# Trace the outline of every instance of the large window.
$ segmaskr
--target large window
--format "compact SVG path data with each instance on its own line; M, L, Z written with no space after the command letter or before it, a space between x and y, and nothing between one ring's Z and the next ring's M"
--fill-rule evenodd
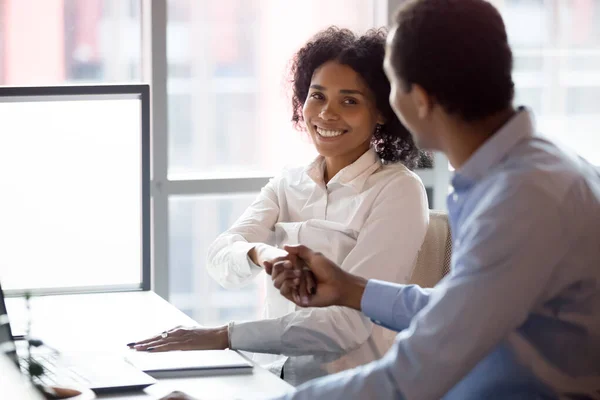
M315 154L307 139L292 128L288 97L289 78L286 74L288 63L296 50L317 31L331 25L350 28L360 33L375 26L375 0L357 0L298 1L228 0L169 0L168 5L168 42L169 142L169 175L170 179L191 178L239 177L271 174L290 162L304 162ZM284 151L294 147L294 152Z
M531 106L535 113L539 131L572 148L596 165L600 165L600 136L597 131L600 124L600 0L491 0L501 12L505 21L515 59L514 78L516 86L516 104Z
M208 277L205 268L206 250L217 235L227 229L251 202L267 179L288 163L308 163L316 154L307 138L293 128L290 121L288 63L296 50L314 33L332 24L361 32L386 23L386 0L312 0L304 1L262 0L169 0L162 2L133 0L0 0L0 84L16 86L130 82L167 78L167 92L154 98L154 116L161 115L161 105L168 104L168 130L162 133L160 124L154 124L153 153L153 249L156 287L159 293L202 323L213 324L235 319L257 318L262 305L263 280L259 279L237 291L226 291ZM30 188L31 201L14 204L34 204L35 193L49 195L52 182L34 182L32 176L14 171L10 175L13 186ZM31 282L21 273L22 280L13 282L14 287L40 286L41 278L45 287L62 287L83 283L67 281L56 275L39 275L37 282ZM68 200L71 187L55 187L60 192L55 207L63 216L82 207L80 198L73 207ZM167 40L166 51L155 48L154 39L146 37L147 29ZM116 266L102 269L98 266L94 280L100 282L100 273L112 283ZM167 68L156 74L141 76L153 68L157 59L166 61ZM30 271L42 267L43 261L22 260ZM55 137L53 151L69 150ZM142 62L142 44L154 55ZM61 243L60 229L46 233ZM17 144L9 135L2 140L8 146ZM84 252L93 252L90 240ZM43 241L39 234L30 239ZM57 253L66 249L52 246ZM145 7L153 7L150 17ZM89 186L97 185L92 176ZM107 233L94 232L99 238ZM119 199L119 192L110 198Z
M289 79L286 75L288 63L296 50L316 32L333 24L362 32L386 21L376 21L376 10L385 2L373 0L304 0L300 1L264 0L169 0L167 34L169 136L168 173L169 180L188 180L190 185L218 181L227 186L236 185L228 178L270 177L287 164L307 163L316 155L310 143L290 122ZM224 323L234 318L249 319L259 317L262 306L263 275L259 275L253 284L236 291L225 291L207 275L205 265L207 248L217 235L227 229L253 200L257 193L253 191L248 193L232 194L213 193L206 196L174 196L169 201L169 289L171 302L200 322L205 324Z
M296 50L313 34L331 24L361 32L385 24L389 15L402 0L171 0L162 2L135 0L0 0L0 85L52 85L70 83L151 81L154 90L167 80L166 90L153 93L155 123L153 134L153 245L156 290L201 323L216 324L235 319L256 318L262 305L263 277L236 291L224 291L205 273L206 250L212 241L235 221L269 177L288 164L305 164L316 155L308 139L290 123L288 62ZM531 106L536 113L539 130L572 147L594 163L600 165L600 138L596 132L600 123L600 0L491 0L503 13L515 57L516 103ZM442 209L449 176L444 157L436 155L436 169L421 174L434 188L434 206ZM13 169L11 179L30 188L47 187ZM152 56L142 63L142 44L152 50ZM158 35L157 43L142 34L143 27ZM159 7L148 20L143 6ZM153 75L142 76L143 67L151 67ZM166 50L159 46L166 35Z

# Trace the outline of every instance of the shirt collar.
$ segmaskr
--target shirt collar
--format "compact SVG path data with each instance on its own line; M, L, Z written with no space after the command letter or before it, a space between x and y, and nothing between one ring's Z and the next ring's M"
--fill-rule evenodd
M336 183L345 186L353 187L357 192L361 191L368 177L380 167L382 163L379 157L374 149L371 147L353 163L340 170L328 183L328 185ZM324 185L325 160L323 156L318 156L305 170L308 176L317 184Z
M468 187L483 178L489 171L493 167L500 162L517 143L526 138L533 136L534 132L534 123L533 116L529 110L521 106L515 115L477 149L459 170L457 170L452 180L452 184L455 188Z

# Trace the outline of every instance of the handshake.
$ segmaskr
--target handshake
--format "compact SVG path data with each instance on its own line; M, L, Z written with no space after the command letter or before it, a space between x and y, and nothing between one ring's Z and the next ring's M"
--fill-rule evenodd
M362 297L367 280L349 273L343 270L333 262L321 254L301 245L296 246L284 246L285 256L281 251L278 257L268 259L260 257L257 259L263 259L262 264L267 274L271 276L274 285L284 297L301 307L323 307L335 305L350 307L359 310Z

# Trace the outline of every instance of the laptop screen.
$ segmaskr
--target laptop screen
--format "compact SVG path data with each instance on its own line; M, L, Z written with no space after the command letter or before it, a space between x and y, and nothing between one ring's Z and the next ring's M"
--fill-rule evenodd
M11 329L9 321L3 293L1 286L0 287L0 350L12 359L16 363L18 363Z

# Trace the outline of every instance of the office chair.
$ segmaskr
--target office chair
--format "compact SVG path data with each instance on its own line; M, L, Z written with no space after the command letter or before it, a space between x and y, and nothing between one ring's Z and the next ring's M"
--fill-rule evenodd
M430 210L429 215L430 219L428 229L422 246L419 252L414 270L410 282L412 284L416 284L422 287L433 287L450 271L452 244L451 234L447 214L442 211Z

